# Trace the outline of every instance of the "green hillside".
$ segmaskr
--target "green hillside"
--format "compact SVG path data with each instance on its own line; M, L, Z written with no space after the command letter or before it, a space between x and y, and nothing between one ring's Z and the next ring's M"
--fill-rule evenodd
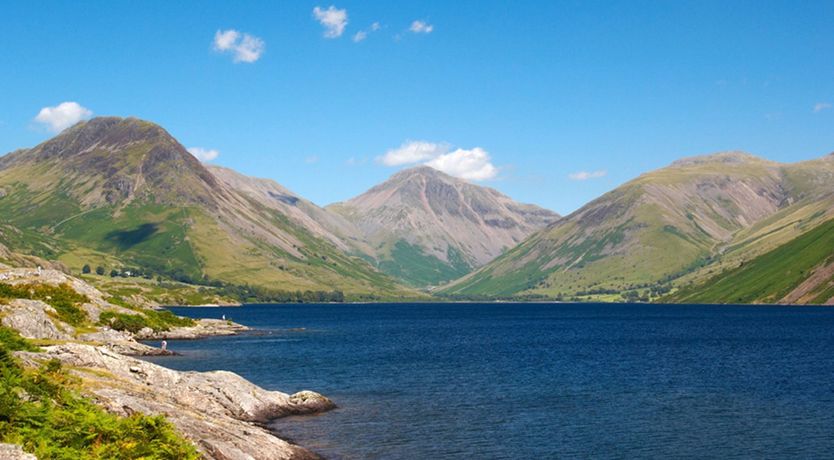
M807 299L808 303L821 304L834 300L834 220L830 220L773 250L740 265L736 268L720 274L701 285L686 288L666 299L673 302L690 303L781 303L793 292ZM796 292L801 288L806 292Z

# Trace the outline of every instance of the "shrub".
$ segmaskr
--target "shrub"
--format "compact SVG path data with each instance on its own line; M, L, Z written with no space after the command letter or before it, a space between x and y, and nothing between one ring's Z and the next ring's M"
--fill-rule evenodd
M87 274L91 273L91 268L89 264L85 264L82 268L82 272L83 274Z
M20 336L16 330L4 326L0 326L0 349L4 349L8 351L38 351L37 347L33 345L27 340Z
M19 366L6 348L0 345L0 441L19 444L42 460L57 459L198 459L199 455L193 446L178 435L170 423L160 416L148 416L137 414L125 418L110 414L76 393L74 380L61 369L60 361L50 360L37 370L26 370Z
M43 301L55 309L60 320L74 326L83 325L87 320L87 314L79 306L90 301L87 297L78 293L67 284L56 286L44 284L28 284L12 285L0 283L0 298L17 299L30 299Z
M102 276L105 274L105 268L102 266L97 266L95 271L97 275Z
M196 323L193 319L181 317L175 315L169 311L165 310L160 311L152 310L146 310L135 314L131 314L109 311L103 312L100 316L100 324L109 326L113 329L135 333L146 327L151 329L157 332L170 330L173 327L183 327L192 326Z

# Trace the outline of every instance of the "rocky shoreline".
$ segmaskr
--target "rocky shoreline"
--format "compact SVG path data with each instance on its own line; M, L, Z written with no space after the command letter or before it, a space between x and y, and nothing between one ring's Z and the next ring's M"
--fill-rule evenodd
M53 307L39 300L13 299L4 303L0 300L0 323L19 332L22 337L41 341L44 345L41 352L15 352L16 356L26 365L35 366L51 359L58 359L81 380L84 393L110 412L124 416L136 413L165 416L183 436L192 442L205 458L220 460L310 459L319 458L315 453L277 437L263 426L269 421L283 416L319 413L335 408L335 403L313 391L303 391L292 395L263 389L229 371L180 372L138 359L134 356L173 354L137 340L189 339L241 333L249 328L229 321L204 319L189 327L173 327L166 331L141 330L135 334L102 326L79 330L59 320ZM105 311L134 311L108 303L101 292L81 281L54 270L0 269L2 283L66 285L90 299L82 307L88 316L97 319ZM17 452L14 446L0 445L5 450Z

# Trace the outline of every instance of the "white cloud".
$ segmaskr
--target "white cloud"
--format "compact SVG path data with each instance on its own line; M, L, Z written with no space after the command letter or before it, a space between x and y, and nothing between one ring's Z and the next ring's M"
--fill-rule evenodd
M407 141L398 148L389 150L384 155L377 157L377 161L387 166L396 166L415 163L435 158L449 151L448 145L422 141Z
M443 154L426 163L426 165L453 176L469 180L473 180L480 181L494 178L498 173L498 168L491 163L490 154L478 146L470 150L458 149L449 153Z
M57 133L73 125L78 122L91 116L93 112L75 102L63 102L58 105L53 107L43 107L35 118L35 121L44 125L50 130Z
M224 51L231 50L236 42L238 41L240 34L238 31L231 29L230 30L222 31L218 30L215 35L214 44L215 49L219 51Z
M581 171L569 174L568 177L572 180L576 180L581 181L605 177L608 171L602 170L587 172L589 171Z
M313 164L318 163L320 159L318 155L311 155L309 156L308 156L304 159L305 163L309 164Z
M215 35L214 42L214 49L219 52L232 54L234 62L239 62L252 63L258 60L265 50L265 42L261 39L246 33L241 33L236 30L230 29L225 31L218 30Z
M433 32L433 25L432 25L420 20L416 20L412 22L412 23L409 29L410 32L417 33L423 33L427 34Z
M814 113L818 113L824 110L830 109L832 108L832 104L824 102L819 102L814 105L813 110Z
M376 158L376 162L389 166L400 166L421 163L453 176L469 180L485 180L494 178L499 172L498 168L492 164L490 154L478 146L472 149L457 149L450 152L450 146L445 143L436 143L424 141L407 141L398 148L389 150L383 155Z
M345 28L348 23L348 17L346 9L338 9L334 6L331 6L325 10L317 6L313 10L313 14L316 20L325 28L324 37L329 38L339 38L343 33Z
M220 154L218 150L212 149L207 149L200 147L191 147L186 150L202 162L209 162L217 158Z
M381 26L379 22L373 22L367 29L361 30L357 32L353 35L352 40L356 43L363 41L368 37L368 35L381 29Z

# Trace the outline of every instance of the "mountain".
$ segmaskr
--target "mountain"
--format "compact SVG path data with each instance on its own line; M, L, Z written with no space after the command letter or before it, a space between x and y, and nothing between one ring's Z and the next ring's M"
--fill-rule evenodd
M559 218L557 214L533 205L517 203L494 189L483 187L455 178L429 167L417 167L397 173L387 181L348 201L328 206L327 210L341 216L356 227L365 243L364 254L375 261L380 270L415 286L432 286L457 278L487 263L515 246L530 234Z
M408 292L363 260L345 253L343 244L317 224L318 217L326 212L274 185L281 206L268 204L256 196L258 182L217 168L207 169L168 133L154 123L130 118L103 117L80 123L41 145L0 157L0 213L5 217L0 227L0 242L10 249L60 261L77 271L86 263L94 266L139 268L152 275L192 281L213 280L285 290L341 290L354 296L398 296Z
M645 174L604 195L531 237L490 264L443 289L442 294L457 296L507 296L526 295L556 297L592 296L598 299L617 300L622 295L648 297L668 291L683 283L695 285L705 282L721 264L759 255L791 240L831 217L834 210L829 199L834 169L832 158L788 165L764 160L742 152L728 152L706 156L683 159L665 168ZM798 225L804 219L813 221Z
M357 227L339 215L326 210L305 199L272 180L247 176L228 168L212 165L205 166L220 182L254 200L261 205L280 212L300 224L313 235L325 239L343 251L350 252L355 251L359 248L368 250L359 236L359 231Z

